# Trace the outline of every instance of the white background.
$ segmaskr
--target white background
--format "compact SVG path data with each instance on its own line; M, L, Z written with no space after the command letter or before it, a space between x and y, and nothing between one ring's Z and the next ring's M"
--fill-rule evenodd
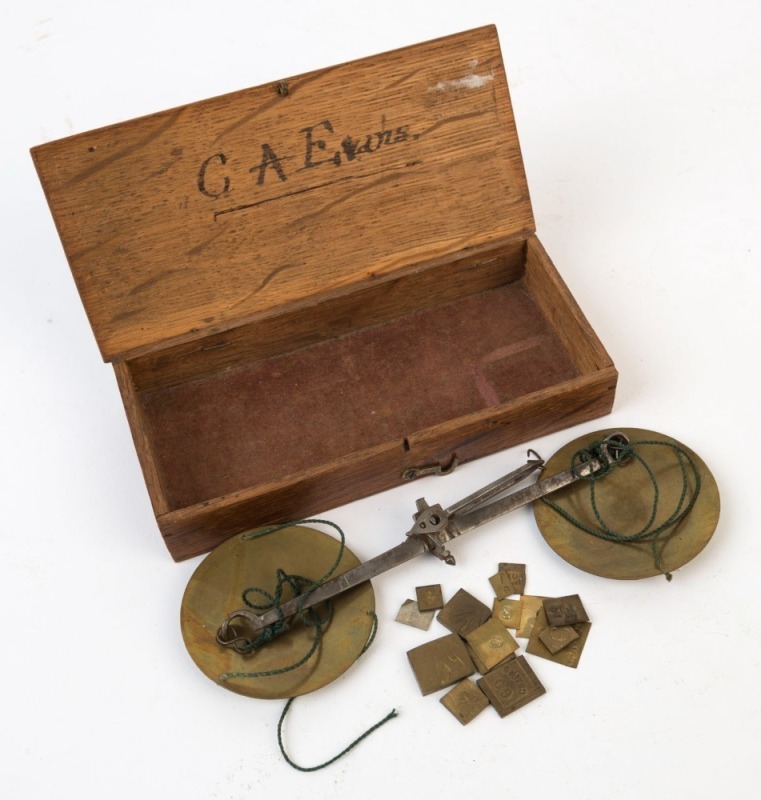
M0 16L0 72L3 88L0 303L0 602L3 624L0 666L0 796L7 798L485 798L756 798L761 724L761 643L758 392L761 241L761 5L755 0L641 0L637 3L571 2L276 2L44 2L4 3ZM612 416L530 443L546 457L580 433L610 426L637 426L669 433L695 449L712 468L722 492L721 524L707 549L668 583L660 578L628 583L593 578L565 564L545 545L526 509L457 542L455 570L425 558L374 581L381 631L369 653L336 683L295 703L286 727L292 758L307 766L324 760L395 706L401 715L332 767L314 774L299 774L281 761L275 736L282 703L234 696L202 676L184 650L177 619L183 590L199 560L173 564L156 529L111 368L101 363L29 157L28 147L72 133L492 22L498 25L540 237L621 372ZM594 624L578 671L532 659L548 694L502 721L490 709L464 729L431 697L421 697L407 664L406 650L445 631L436 622L428 634L396 624L392 617L416 585L441 582L449 596L461 586L488 601L488 577L502 560L526 562L530 594L580 593ZM446 504L522 462L524 446L463 467L450 479L429 479L324 514L344 527L355 552L364 559L399 542L420 493Z

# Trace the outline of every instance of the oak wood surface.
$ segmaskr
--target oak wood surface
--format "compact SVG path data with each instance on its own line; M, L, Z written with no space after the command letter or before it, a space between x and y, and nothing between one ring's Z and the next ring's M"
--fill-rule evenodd
M613 362L550 259L538 237L532 236L527 239L525 284L567 350L581 371L588 372L613 367Z
M327 324L333 336L318 335L322 307L310 315L287 314L236 333L227 359L217 358L226 348L178 348L175 359L152 355L115 368L129 390L124 399L162 533L174 559L196 556L246 528L305 517L400 484L405 469L427 463L448 463L455 453L462 463L609 413L617 384L617 371L536 236L493 251L399 280L399 286L376 289L358 300L328 303ZM492 310L497 338L474 364L505 363L514 371L503 374L503 393L481 404L431 417L411 409L417 401L408 393L395 394L405 373L414 372L422 380L418 387L423 406L432 399L425 382L440 372L441 347L425 349L420 338L409 334L410 319L454 320L460 315L460 325L451 326L461 345L476 353L483 340L484 313L492 296L505 298ZM348 407L343 409L321 387L305 385L303 398L279 394L271 378L262 382L263 392L276 392L257 412L256 397L245 389L247 372L289 369L301 379L308 378L307 363L314 360L316 377L348 359L360 358L375 338L395 355L396 369L385 369L382 358L363 365L367 376L353 368L344 378L359 382L346 387ZM389 396L384 423L372 439L373 419L368 415L351 433L352 393L367 382L380 382L380 396ZM447 360L448 391L461 394L474 377L470 369L457 369ZM536 330L543 330L557 344L552 350L537 348ZM266 407L270 415L281 408L281 421L261 425ZM413 310L431 288L431 307ZM530 386L531 374L545 376L543 383ZM256 464L257 451L270 455ZM279 451L273 435L286 443ZM437 289L434 276L446 276ZM223 485L232 473L237 483ZM341 427L330 434L331 420ZM204 402L209 392L218 399Z
M399 443L418 431L514 400L577 376L576 368L521 282L513 282L442 306L413 313L268 359L245 361L226 371L140 395L143 412L161 470L170 508L182 507L253 485L274 481L348 454L359 452L391 440Z
M295 311L287 311L241 327L129 361L129 369L138 391L145 393L212 375L217 372L236 368L249 361L275 357L371 326L458 300L509 283L521 277L525 268L525 239L519 237L455 260L431 266L384 281L377 281L351 294L323 301Z
M154 513L158 517L170 510L159 464L157 463L154 446L146 420L143 406L128 367L125 363L118 362L113 365L117 382L137 453Z
M284 80L287 91L272 83L34 147L33 157L77 285L104 359L120 360L229 329L320 298L344 296L377 279L534 229L532 213L496 30L487 27Z
M102 356L112 361L157 521L173 558L196 556L243 530L311 515L399 484L408 467L473 459L607 413L613 402L618 372L533 232L534 223L496 30L486 27L115 125L33 148L33 157Z
M476 412L464 418L448 421L409 438L407 449L399 442L388 442L368 450L353 453L274 482L257 486L170 512L156 518L170 554L178 561L206 552L235 534L253 526L301 519L396 486L403 482L402 474L408 467L428 463L446 463L455 452L463 463L609 413L614 399L616 374L608 368L591 377L578 378L493 409Z
M181 559L200 554L247 527L305 517L400 484L403 472L409 467L429 463L448 463L454 453L462 463L610 413L613 404L618 374L596 337L574 337L575 356L567 355L577 365L574 376L550 383L542 388L412 431L403 438L396 438L325 461L316 460L303 470L158 515L158 523L173 558ZM513 290L527 294L534 308L559 340L565 329L584 330L587 322L538 241L528 243L527 251L535 252L530 266L531 280L520 278ZM540 302L529 289L538 287ZM455 375L453 381L463 380L463 375Z

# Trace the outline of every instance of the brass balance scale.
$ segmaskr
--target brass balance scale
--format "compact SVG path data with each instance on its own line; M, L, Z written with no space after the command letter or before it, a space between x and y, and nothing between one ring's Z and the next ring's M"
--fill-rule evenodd
M351 666L365 649L374 631L374 595L370 579L423 553L431 553L451 565L455 561L446 546L451 540L514 509L532 503L538 528L552 549L573 566L603 578L638 579L670 574L696 557L706 547L718 524L720 505L717 483L700 456L673 438L648 430L628 428L590 433L567 444L546 462L530 450L526 464L447 508L418 500L413 525L401 544L363 563L336 537L299 523L236 535L208 555L193 574L182 600L181 625L184 641L193 660L208 677L232 691L255 698L290 698L311 692L335 680ZM507 495L507 490L536 473L541 473L541 479ZM328 613L332 613L324 636L319 636ZM240 608L242 593L247 606ZM286 576L306 576L299 581ZM626 532L634 524L639 530Z

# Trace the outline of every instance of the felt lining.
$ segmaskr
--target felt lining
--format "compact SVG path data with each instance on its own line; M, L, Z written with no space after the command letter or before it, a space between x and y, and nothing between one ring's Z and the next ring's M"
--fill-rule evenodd
M520 280L437 308L418 312L282 355L242 364L233 369L140 395L170 508L180 508L283 477L388 441L398 440L442 422L503 403L579 375L577 368Z

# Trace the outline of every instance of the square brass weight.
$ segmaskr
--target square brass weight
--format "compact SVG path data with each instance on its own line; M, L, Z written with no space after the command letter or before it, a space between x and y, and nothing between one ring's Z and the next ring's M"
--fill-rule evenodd
M503 717L522 707L546 692L523 655L505 662L477 681L477 683L499 715Z
M543 604L547 619L548 624L554 627L559 626L572 625L582 622L589 622L589 618L586 612L578 594L556 598L548 598L544 600Z
M516 637L521 638L530 638L537 614L542 608L544 597L538 596L523 595L521 598L522 603L521 618L520 623L516 632Z
M456 718L462 725L466 725L470 722L489 705L488 699L477 685L467 678L458 683L439 700Z
M402 605L396 617L395 621L423 630L428 630L432 621L434 615L434 611L420 612L417 602L411 599L407 599Z
M485 623L474 630L465 637L468 644L476 656L476 665L482 665L484 669L478 671L488 672L519 649L519 645L502 624L491 616Z
M492 617L498 620L504 627L508 628L517 629L520 625L523 605L521 599L510 599L508 598L500 600L495 598L492 610Z
M484 664L480 660L478 656L474 651L472 647L466 642L466 646L469 655L474 665L475 669L479 674L484 675L488 670Z
M496 598L502 600L512 593L508 584L507 585L506 576L502 573L497 571L497 573L489 577L489 581L494 591Z
M527 653L538 656L562 665L573 668L577 667L591 627L591 622L580 622L573 626L573 630L578 634L578 638L554 654L546 647L541 638L543 632L549 628L544 608L540 608L537 614L531 635L526 648Z
M463 640L457 634L449 634L409 650L407 655L414 674L423 695L426 695L444 688L472 675L475 669Z
M416 587L416 594L418 607L421 612L435 611L440 609L444 606L442 591L440 584Z
M574 630L573 626L568 625L564 626L550 626L538 633L538 638L550 653L554 655L579 638L579 634Z
M437 617L438 621L451 631L463 637L487 621L491 615L491 611L486 605L461 588L443 607Z
M524 564L508 563L500 562L498 572L489 578L491 584L498 599L503 599L511 595L520 595L525 591L526 577L526 569Z

